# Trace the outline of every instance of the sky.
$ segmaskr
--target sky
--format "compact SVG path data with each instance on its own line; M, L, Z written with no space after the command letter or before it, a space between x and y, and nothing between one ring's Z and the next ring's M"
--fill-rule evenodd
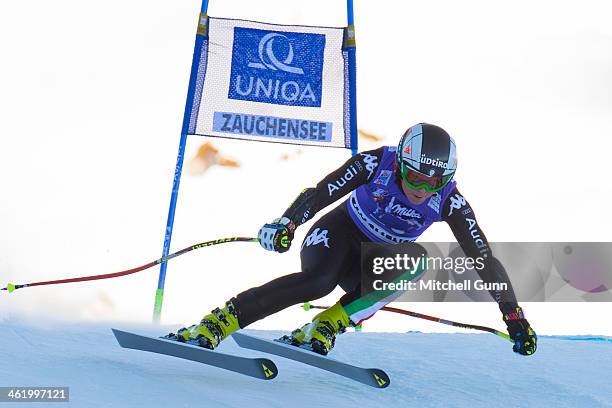
M200 3L193 1L84 2L63 0L6 2L0 5L0 182L3 195L0 207L0 284L113 272L142 264L160 257ZM611 222L607 209L612 189L605 180L612 127L612 30L608 18L611 7L605 1L561 2L515 2L510 5L481 0L380 2L355 0L359 128L384 136L384 143L392 146L407 127L421 121L439 124L457 140L459 187L474 209L490 241L610 241ZM255 235L262 224L278 217L303 188L311 186L349 157L348 150L308 148L289 162L280 156L297 152L298 147L222 140L212 141L225 154L243 163L239 169L214 167L201 177L183 176L172 244L172 250L219 237ZM170 262L162 321L167 324L190 324L238 292L299 269L298 245L284 255L268 253L254 244L237 243L200 250ZM110 320L150 321L158 272L155 268L130 277L89 283L26 289L10 294L0 292L0 319ZM340 1L210 1L209 15L280 23L340 26L345 24L345 3ZM612 334L609 322L611 304L554 304L525 304L525 310L536 331L549 334L580 333ZM504 327L494 304L408 304L415 311L486 325ZM380 314L365 327L372 331L448 330L430 323ZM312 317L296 307L254 324L254 328L293 329ZM454 237L442 222L424 233L423 240L451 241ZM205 138L191 137L187 146L187 158L193 156ZM333 303L342 292L336 291L318 303ZM299 229L295 242L299 244L309 226ZM378 144L363 142L360 150L375 148Z

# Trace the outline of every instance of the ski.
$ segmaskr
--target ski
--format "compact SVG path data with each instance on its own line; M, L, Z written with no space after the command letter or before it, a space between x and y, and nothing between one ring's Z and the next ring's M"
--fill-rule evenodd
M386 388L390 383L390 377L382 370L374 368L363 368L346 363L294 346L277 341L272 341L244 334L239 332L236 332L231 335L240 347L263 352L275 355L299 362L328 371L349 379L377 388Z
M206 349L201 347L162 338L151 337L119 330L113 328L112 331L120 346L126 348L151 352L176 357L201 363L264 380L270 380L275 378L279 371L273 361L263 358L251 358L236 356Z

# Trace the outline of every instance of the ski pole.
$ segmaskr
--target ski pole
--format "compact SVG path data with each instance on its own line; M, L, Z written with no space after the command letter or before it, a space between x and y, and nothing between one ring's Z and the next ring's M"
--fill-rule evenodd
M106 279L118 277L127 275L142 271L194 250L210 246L232 242L258 242L258 238L234 237L229 238L223 238L200 243L190 246L146 264L130 269L123 271L105 274L96 275L64 279L48 281L35 282L23 284L13 284L9 283L6 287L0 289L5 290L11 293L17 289L36 286L50 285L77 282Z
M407 310L385 306L380 309L382 310L427 320L452 326L489 332L512 342L512 341L509 335L505 333L492 328L447 320L441 318ZM303 305L304 310L315 309L327 309L327 306L320 306L310 305L308 302Z

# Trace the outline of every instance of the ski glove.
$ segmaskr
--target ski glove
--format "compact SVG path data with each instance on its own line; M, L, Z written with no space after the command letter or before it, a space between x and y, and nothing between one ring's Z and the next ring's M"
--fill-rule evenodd
M513 347L513 351L522 355L528 356L536 352L537 346L537 336L534 330L530 326L529 322L524 317L523 310L517 306L503 314L503 318L506 323L509 335L514 343Z
M281 253L288 251L291 245L291 242L294 236L295 224L285 216L279 219L275 219L272 223L266 224L259 230L258 237L260 245L265 249L271 251L275 251Z

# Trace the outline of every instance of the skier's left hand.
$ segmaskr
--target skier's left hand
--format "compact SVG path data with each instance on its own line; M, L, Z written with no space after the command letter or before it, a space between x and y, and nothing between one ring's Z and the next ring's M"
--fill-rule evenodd
M528 356L534 354L537 348L537 336L535 332L531 327L528 321L524 317L522 309L517 306L515 308L505 313L503 318L506 323L509 335L514 342L513 351L522 355Z

